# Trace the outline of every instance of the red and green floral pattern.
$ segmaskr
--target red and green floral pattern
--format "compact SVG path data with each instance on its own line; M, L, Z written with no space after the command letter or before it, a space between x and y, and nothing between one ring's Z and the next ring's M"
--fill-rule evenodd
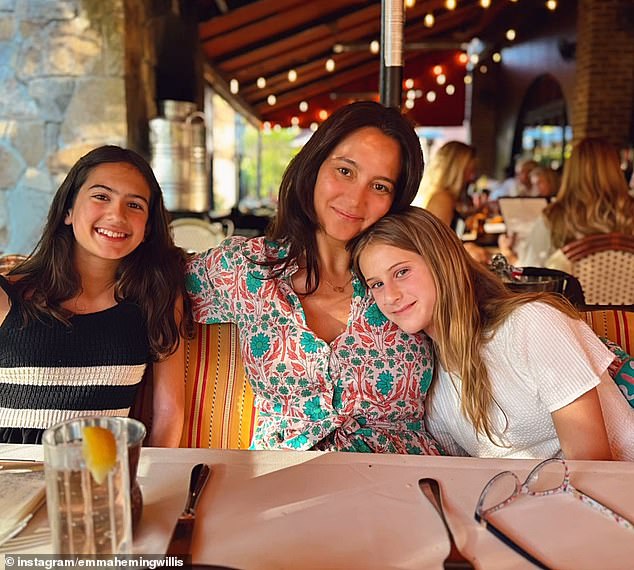
M195 321L206 323L235 322L239 329L243 362L254 391L259 414L252 447L256 449L311 449L421 454L440 454L440 449L423 426L424 400L432 378L433 360L429 339L423 335L408 335L387 320L374 303L359 280L353 277L354 290L349 321L345 331L329 344L319 338L308 328L300 299L291 287L291 276L298 268L294 265L275 277L271 268L258 264L261 260L283 258L285 248L260 238L232 237L218 247L192 257L188 264L187 287L193 303Z

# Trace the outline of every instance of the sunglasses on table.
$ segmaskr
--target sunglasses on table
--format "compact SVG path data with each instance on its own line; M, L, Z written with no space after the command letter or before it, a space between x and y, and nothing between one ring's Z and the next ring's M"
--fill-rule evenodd
M634 532L634 523L619 514L599 501L572 486L568 466L564 460L559 458L550 458L538 464L528 475L522 484L514 472L504 471L496 475L486 484L477 503L474 516L475 520L508 546L538 567L543 569L550 570L547 566L528 552L502 531L488 520L489 516L508 505L521 495L542 496L564 493L571 495L615 522L620 526Z

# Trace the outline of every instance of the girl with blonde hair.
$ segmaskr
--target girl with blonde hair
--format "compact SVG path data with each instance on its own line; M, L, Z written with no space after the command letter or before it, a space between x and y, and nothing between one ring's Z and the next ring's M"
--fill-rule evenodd
M634 458L631 436L634 430L634 413L607 373L614 356L563 298L547 293L512 294L490 270L470 258L453 232L430 212L413 207L404 212L390 215L380 220L351 244L354 267L363 277L382 313L407 333L424 331L432 340L436 360L435 375L425 415L428 430L449 453L482 457L545 458L563 454L569 459Z

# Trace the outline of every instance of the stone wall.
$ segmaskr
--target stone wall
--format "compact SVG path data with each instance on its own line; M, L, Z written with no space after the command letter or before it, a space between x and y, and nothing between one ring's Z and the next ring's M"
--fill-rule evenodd
M148 12L151 0L0 0L0 252L29 253L40 236L52 196L74 162L87 151L102 144L115 144L143 150L147 145L147 117L155 115L153 68L152 32Z

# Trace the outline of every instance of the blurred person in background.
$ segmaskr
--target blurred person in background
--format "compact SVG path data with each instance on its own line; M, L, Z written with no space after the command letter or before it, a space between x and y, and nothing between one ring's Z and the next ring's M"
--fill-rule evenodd
M505 180L492 191L489 197L490 201L494 201L501 197L515 197L528 195L531 187L530 178L531 171L538 166L537 162L531 159L524 158L517 161L515 165L515 175Z
M512 263L522 266L547 267L566 271L568 267L566 260L560 249L570 242L592 235L616 232L632 235L634 231L634 198L629 193L629 189L622 172L618 152L612 144L601 138L585 138L574 146L570 157L565 164L561 186L554 202L547 206L542 215L535 223L523 248L516 251L502 247L502 239L500 243L502 252Z

